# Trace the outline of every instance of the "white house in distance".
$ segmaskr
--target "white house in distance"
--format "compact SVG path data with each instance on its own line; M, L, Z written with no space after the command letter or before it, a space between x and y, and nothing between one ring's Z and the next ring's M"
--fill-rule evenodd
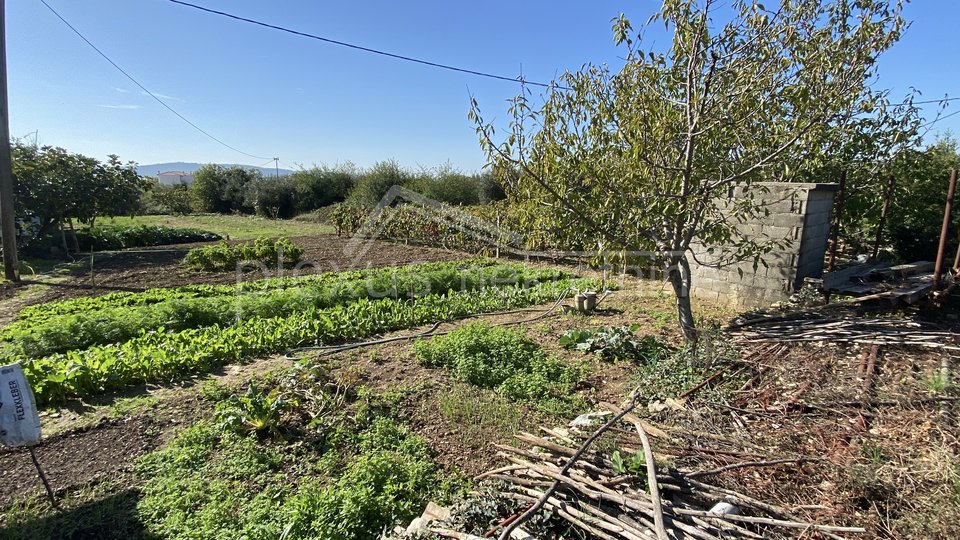
M167 185L175 185L179 184L190 185L194 180L194 174L182 171L169 171L165 172L161 172L156 175L157 180L162 184Z

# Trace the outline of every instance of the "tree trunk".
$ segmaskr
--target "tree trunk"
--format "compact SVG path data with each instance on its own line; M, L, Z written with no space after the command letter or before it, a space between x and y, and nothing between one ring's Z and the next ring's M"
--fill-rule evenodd
M677 302L678 320L686 343L695 347L697 340L697 332L690 299L691 277L689 263L685 256L681 256L672 263L668 270L668 278L674 290Z

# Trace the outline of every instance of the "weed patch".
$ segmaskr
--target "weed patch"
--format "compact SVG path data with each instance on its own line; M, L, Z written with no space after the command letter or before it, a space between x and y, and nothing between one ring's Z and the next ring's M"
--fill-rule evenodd
M509 399L528 402L547 412L556 413L570 412L583 407L583 401L573 393L573 386L582 380L584 368L577 366L569 366L543 352L538 345L514 330L481 323L476 323L463 326L447 335L417 342L413 347L418 362L429 367L442 367L448 369L455 378L483 388L489 388Z
M207 422L197 423L180 434L170 446L141 458L136 470L147 479L137 511L148 532L169 539L304 538L346 540L374 538L397 523L406 523L421 512L429 500L443 500L457 488L457 480L440 472L432 460L426 442L389 417L364 409L351 416L341 407L336 410L337 422L312 427L296 422L297 427L314 433L290 446L281 439L256 437L253 432ZM233 398L272 401L265 396L284 396L288 404L283 413L309 417L311 407L304 408L302 397L322 392L316 385L325 379L305 367L284 376L282 384L263 392L257 390Z

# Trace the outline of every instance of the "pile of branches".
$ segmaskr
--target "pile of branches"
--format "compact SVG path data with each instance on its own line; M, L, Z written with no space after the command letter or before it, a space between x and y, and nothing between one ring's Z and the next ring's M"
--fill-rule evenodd
M868 344L916 346L947 351L960 351L955 341L957 334L942 330L928 323L904 319L868 319L849 317L814 316L809 314L801 318L793 318L782 316L765 317L742 322L730 327L730 331L739 337L741 342L819 342L823 341Z
M530 537L522 531L524 520L545 509L584 535L605 540L682 539L718 540L722 538L769 538L775 530L814 531L831 538L841 538L835 533L866 533L864 528L823 525L798 519L786 508L758 500L742 493L706 483L702 478L735 468L758 467L804 460L784 460L733 464L717 469L686 473L673 469L658 470L649 436L669 440L670 436L660 428L630 413L633 404L624 409L606 405L609 410L619 412L592 434L585 434L573 424L570 429L544 429L545 437L524 433L517 437L527 448L497 445L498 453L510 464L480 475L478 479L497 480L508 486L500 496L519 500L525 505L520 513L508 517L485 535L492 538L495 532L500 539ZM643 458L627 469L618 457L618 463L590 449L590 445L607 430L640 442L637 456ZM429 531L441 537L474 540L482 537L433 526ZM622 430L621 422L633 428Z

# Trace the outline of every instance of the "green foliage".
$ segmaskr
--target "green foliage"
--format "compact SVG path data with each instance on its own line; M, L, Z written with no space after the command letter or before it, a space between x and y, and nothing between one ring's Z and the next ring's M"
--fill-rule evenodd
M312 308L285 316L244 318L229 326L214 325L167 333L163 327L122 343L93 347L26 361L24 366L39 403L45 403L68 398L88 396L145 382L157 382L176 379L192 373L207 372L224 364L306 345L338 343L379 333L477 313L503 310L551 301L571 287L596 286L592 280L560 280L524 288L519 286L425 295L412 300L383 299L374 301L364 299L323 309Z
M262 180L262 175L258 169L248 169L238 166L226 167L214 164L208 164L198 169L194 175L194 180L189 189L193 210L200 212L229 213L234 211L248 213L252 208L249 199L249 193L251 186Z
M202 422L183 431L168 447L142 457L136 468L147 479L137 511L150 532L165 538L178 539L197 538L330 539L347 540L373 538L398 522L405 523L421 513L428 501L445 498L453 485L433 464L425 441L391 419L380 415L348 417L341 409L336 412L343 418L321 443L282 447L272 440L246 436ZM317 463L321 474L302 475L302 469L311 470ZM283 391L278 386L265 394L277 395Z
M411 298L433 292L476 290L488 286L503 286L518 283L530 284L568 277L563 271L528 269L520 265L500 265L461 269L453 262L443 265L421 265L397 269L390 268L366 272L359 276L349 273L325 280L304 279L299 285L250 291L244 286L206 288L199 291L158 290L142 294L140 304L131 304L137 296L120 297L126 301L117 307L108 302L71 302L77 309L54 310L30 311L27 316L0 331L0 343L9 342L0 355L16 355L27 358L84 348L92 345L126 341L149 331L176 331L218 324L226 326L244 318L284 316L348 303L358 299ZM208 295L200 292L220 292ZM273 284L277 280L264 280Z
M491 174L467 175L456 169L449 163L432 171L425 171L417 177L408 187L433 200L452 205L466 206L484 204L506 198Z
M904 261L935 260L943 214L943 209L946 198L950 169L960 168L960 154L957 149L957 141L949 138L939 140L922 151L906 152L892 164L891 169L896 180L894 195L889 218L890 242L895 253ZM948 254L956 248L956 231L960 230L960 216L954 213L951 223L953 233L949 239Z
M247 203L258 216L274 219L290 219L298 212L298 198L294 179L290 175L281 177L263 177L255 179L248 184L246 199Z
M363 229L377 231L378 238L408 243L433 246L469 252L491 252L495 246L490 245L492 240L502 247L510 247L517 249L528 247L538 249L546 247L540 235L532 235L525 246L520 245L517 239L507 236L490 239L477 236L451 223L425 216L415 206L404 204L384 208L371 220L372 208L346 203L334 205L329 212L330 219L336 228L338 235L354 235ZM481 219L487 224L509 227L508 208L503 204L489 204L482 206L467 207L463 209L466 219Z
M666 0L648 24L663 24L669 43L645 41L646 31L635 31L623 15L613 22L614 41L625 48L618 72L606 65L589 65L556 81L565 90L553 89L536 105L528 89L510 101L506 130L485 122L475 99L470 113L489 161L521 172L517 181L507 183L509 195L521 213L524 231L553 231L566 248L604 251L645 250L665 269L678 300L681 327L689 341L696 335L689 295L688 255L692 245L706 245L699 259L714 264L756 260L777 245L774 241L747 235L740 224L769 214L762 202L763 186L747 189L757 182L802 180L807 170L822 165L849 134L853 120L871 115L884 93L869 88L877 73L877 57L896 43L906 25L899 2L849 0L780 2L774 15L758 2L735 0L717 16L704 0ZM908 139L918 124L902 127Z
M151 215L161 215L165 214L174 215L188 214L192 211L189 187L185 184L166 185L154 180L149 184L144 193L141 202L141 209L144 214Z
M185 266L196 270L213 271L230 271L245 268L249 269L261 265L269 267L277 266L284 267L292 267L299 261L304 250L284 237L274 240L262 237L252 242L248 242L231 245L224 241L212 246L204 246L191 249L184 258L182 262Z
M610 459L613 465L613 471L619 475L630 474L640 476L645 482L647 471L645 455L640 451L630 454L625 461L619 449L613 452Z
M77 240L81 249L114 250L139 247L214 241L221 239L219 235L201 229L174 228L162 226L132 225L102 225L95 228L77 230Z
M594 353L604 360L611 361L624 360L645 363L655 362L668 350L667 346L660 341L654 336L645 336L638 339L635 334L636 330L640 328L640 324L634 324L628 327L601 327L595 330L580 330L576 329L566 332L559 341L562 346L571 349Z
M358 178L347 198L348 202L362 206L371 207L377 204L394 185L405 186L412 181L413 175L403 169L394 160L377 162L367 171Z
M440 409L445 418L464 429L468 431L476 430L482 435L482 428L491 428L506 434L514 434L519 427L522 419L522 411L515 405L502 396L491 391L466 385L457 385L449 392L442 395L440 399Z
M307 286L329 286L333 283L344 283L364 279L374 282L395 274L428 273L451 270L478 272L484 272L483 268L495 265L495 260L484 258L471 258L461 260L424 263L399 267L368 268L341 272L327 272L302 276L279 277L240 282L233 285L187 285L178 287L149 289L143 292L116 292L98 296L83 296L66 300L26 306L17 314L17 323L8 328L39 324L45 319L60 315L82 313L131 306L145 306L177 299L204 298L219 296L223 297L249 293L263 293ZM568 273L556 272L556 277L569 277ZM542 279L550 279L547 273L538 273ZM4 332L1 336L8 336L10 332Z
M303 212L328 206L332 204L344 201L354 184L357 174L350 166L343 166L335 168L317 167L294 172L292 178L297 200L296 212Z
M284 411L289 408L289 404L279 393L277 389L267 393L258 388L256 384L251 382L245 394L241 396L232 396L216 410L215 420L221 429L230 429L240 433L251 432L261 435L269 433L278 434L281 416Z
M117 156L111 155L106 163L83 155L71 153L61 148L32 146L17 142L11 146L11 153L16 192L16 213L20 216L37 216L42 223L37 236L42 237L57 219L75 218L87 223L99 216L131 215L139 209L141 195L146 186L145 181L137 175L134 163L122 164Z
M570 411L583 405L573 394L573 387L582 380L584 369L578 366L569 366L558 360L549 356L536 344L514 330L501 327L494 327L484 323L475 323L463 326L446 335L415 343L414 350L417 361L425 366L446 368L456 378L477 386L494 389L499 393L512 400L529 402L549 412Z
M696 345L687 344L682 348L661 355L655 360L641 365L636 376L636 385L640 388L641 396L647 399L663 399L675 397L702 381L706 377L721 366L738 362L740 358L740 350L729 341L729 337L718 329L704 327L700 329L700 337ZM736 387L732 374L727 386ZM714 390L702 390L700 394L706 394ZM721 389L715 392L725 391Z

